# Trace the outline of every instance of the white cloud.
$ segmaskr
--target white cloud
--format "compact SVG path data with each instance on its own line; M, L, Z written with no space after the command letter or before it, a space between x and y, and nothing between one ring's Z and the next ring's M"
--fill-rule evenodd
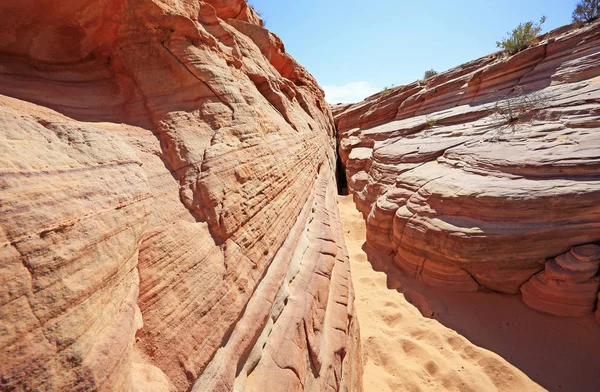
M360 81L362 82L355 82L340 86L330 85L332 86L323 86L325 93L326 102L333 104L338 103L354 103L362 101L365 98L379 91L379 90L368 82Z

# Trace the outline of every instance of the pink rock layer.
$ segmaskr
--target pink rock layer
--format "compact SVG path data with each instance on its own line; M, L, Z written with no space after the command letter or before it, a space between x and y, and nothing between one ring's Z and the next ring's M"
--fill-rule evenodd
M600 242L600 53L600 21L581 26L566 26L540 37L539 43L513 56L496 53L442 73L429 79L374 95L357 104L333 106L338 133L340 155L355 202L367 221L367 244L370 250L390 257L409 274L431 285L459 291L476 291L482 287L504 293L518 293L523 284L547 266L523 291L542 296L570 291L569 283L560 283L561 288L549 287L554 278L548 276L553 265L545 261L569 251L573 246ZM597 285L592 283L584 290L582 284L593 278L592 266L568 273L575 291L585 290L585 305L553 313L591 313L597 305L591 298ZM571 256L585 262L596 250L575 248ZM519 115L507 117L506 104L519 108Z
M600 264L600 246L591 244L573 248L569 252L559 256L547 262L543 271L535 275L528 281L520 287L524 302L531 308L559 316L569 316L573 317L591 314L596 309L600 286L600 276L597 276Z
M361 390L361 356L348 258L337 216L335 180L335 133L332 115L315 80L286 53L280 39L265 29L258 15L242 0L195 1L137 0L30 2L7 0L0 5L0 139L0 390L188 391L286 391Z

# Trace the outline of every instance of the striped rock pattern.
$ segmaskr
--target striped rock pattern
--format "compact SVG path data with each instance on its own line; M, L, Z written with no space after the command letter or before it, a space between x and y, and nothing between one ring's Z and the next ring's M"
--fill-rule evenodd
M0 390L199 391L261 390L280 391L360 390L362 384L358 325L355 317L348 259L335 204L335 133L332 115L315 80L287 54L280 39L265 29L258 15L242 0L173 1L167 0L134 0L31 2L7 0L0 7L0 115Z
M560 316L581 316L592 313L596 308L600 283L600 278L597 274L600 266L600 245L589 244L573 248L568 252L546 262L544 270L534 276L521 287L524 302L530 307L543 312Z
M539 43L511 57L500 52L468 63L428 79L377 94L353 105L335 105L333 109L337 127L340 156L345 167L348 183L356 204L367 220L367 244L369 249L398 264L404 271L430 285L460 291L476 291L482 287L504 293L518 293L522 284L546 267L546 272L534 276L541 282L555 263L549 259L568 252L574 246L600 242L600 54L600 22L581 26L566 26L539 37ZM587 315L596 307L596 301L590 299L597 285L591 284L584 309ZM585 273L584 280L594 278Z

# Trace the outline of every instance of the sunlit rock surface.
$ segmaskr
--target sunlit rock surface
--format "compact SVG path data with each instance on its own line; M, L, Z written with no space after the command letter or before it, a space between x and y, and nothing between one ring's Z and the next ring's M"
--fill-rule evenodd
M532 308L548 313L560 316L580 316L592 313L596 308L600 283L600 277L596 276L600 265L600 246L591 244L578 247L547 262L543 271L535 275L521 287L524 302Z
M32 2L7 0L0 5L0 201L0 390L200 391L261 390L278 391L361 390L361 358L348 261L335 204L335 135L332 115L315 80L286 53L280 39L263 28L259 16L242 0L197 1L135 0Z
M582 26L566 26L541 37L539 43L511 57L498 53L468 63L425 80L379 93L357 104L333 106L337 127L340 153L354 201L367 220L367 245L370 250L392 259L406 272L430 285L458 291L475 291L484 288L504 293L518 293L522 285L534 275L534 280L522 289L537 297L555 289L548 288L555 280L548 275L556 262L550 260L579 245L599 243L600 234L600 22ZM579 291L585 284L585 306L555 311L540 305L536 309L567 315L591 314L596 307L597 267L585 272L556 272L588 283L576 282Z

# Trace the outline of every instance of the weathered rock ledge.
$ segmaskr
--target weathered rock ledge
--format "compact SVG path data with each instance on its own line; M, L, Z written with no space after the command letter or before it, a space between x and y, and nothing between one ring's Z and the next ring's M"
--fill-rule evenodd
M242 0L173 1L167 0L133 0L34 2L7 0L0 5L0 255L0 389L31 391L97 390L102 391L288 391L361 390L361 358L347 253L341 234L336 204L334 127L331 113L315 80L286 53L280 39L266 30L257 14Z
M597 259L581 263L571 263L581 249L594 253L595 245L582 249L579 245L600 243L600 21L582 27L566 26L542 36L539 43L511 57L498 53L470 62L429 79L380 93L354 105L335 105L333 109L337 127L340 155L355 202L367 221L367 244L370 251L394 261L406 272L430 285L460 291L492 290L512 294L522 291L526 305L549 313L567 316L590 314L596 309L599 280Z

